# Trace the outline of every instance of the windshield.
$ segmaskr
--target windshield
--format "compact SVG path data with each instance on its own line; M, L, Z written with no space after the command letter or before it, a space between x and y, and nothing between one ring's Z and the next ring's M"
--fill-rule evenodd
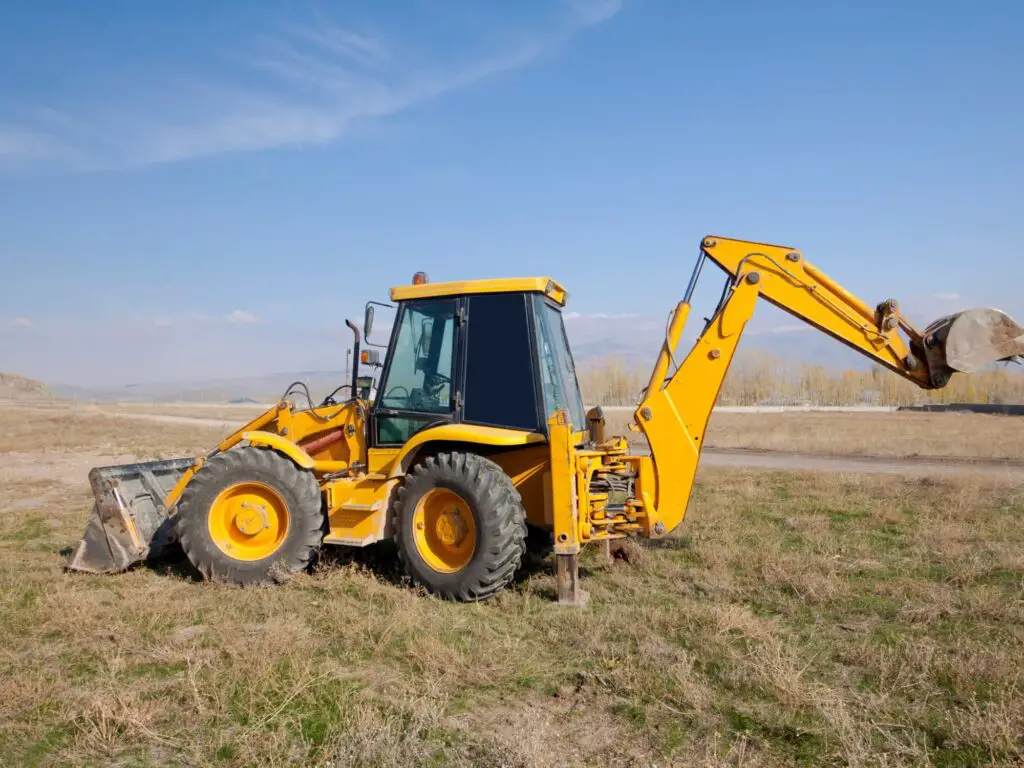
M535 298L538 346L540 357L540 367L545 409L545 420L555 411L564 408L568 409L571 421L575 430L585 429L586 417L573 362L564 328L561 312L538 294Z
M386 381L381 388L380 405L386 408L424 412L443 413L451 411L453 363L453 350L456 304L454 300L426 300L407 304L403 309Z

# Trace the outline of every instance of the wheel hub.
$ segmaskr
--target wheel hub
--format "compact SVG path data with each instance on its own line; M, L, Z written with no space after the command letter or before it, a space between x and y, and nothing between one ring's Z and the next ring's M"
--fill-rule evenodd
M266 505L256 505L243 502L239 505L241 507L235 517L234 523L238 530L249 536L255 535L269 527L269 522Z
M210 506L208 517L209 530L214 543L224 553L238 560L252 561L262 559L276 552L287 535L289 523L289 513L287 505L279 493L269 486L258 482L242 482L230 486L221 492Z
M444 488L433 488L425 493L418 503L413 516L413 530L417 551L425 563L434 570L443 573L454 573L467 566L472 559L476 546L476 528L473 513L467 502L457 492Z
M437 535L443 545L453 548L457 547L464 539L468 530L468 526L466 524L457 508L453 508L444 512L438 519L437 528Z

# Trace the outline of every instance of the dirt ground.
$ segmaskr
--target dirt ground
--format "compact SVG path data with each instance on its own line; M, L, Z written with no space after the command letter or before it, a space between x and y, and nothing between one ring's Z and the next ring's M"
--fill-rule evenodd
M906 475L795 472L704 465L684 524L659 545L634 549L631 566L586 552L583 579L592 601L583 612L554 606L550 562L531 565L513 588L485 605L451 605L420 594L402 579L390 544L363 551L330 550L314 572L275 589L235 590L198 582L182 562L107 577L62 573L63 554L80 536L92 502L85 477L92 466L200 452L226 431L220 410L201 423L195 413L149 412L180 419L113 417L98 410L0 408L0 765L550 766L557 765L1020 765L1024 760L1024 524L1024 493L1020 480L974 473ZM1017 422L1008 416L998 418L1012 441ZM947 430L929 420L925 439Z

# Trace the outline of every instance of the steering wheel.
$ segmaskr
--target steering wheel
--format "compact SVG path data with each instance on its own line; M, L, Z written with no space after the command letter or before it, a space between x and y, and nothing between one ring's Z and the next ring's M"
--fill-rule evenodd
M401 385L396 385L389 390L382 399L382 405L385 400L389 399L393 396L397 396L395 394L396 390L401 390L405 392L404 398L407 402L410 397L410 393L408 389Z

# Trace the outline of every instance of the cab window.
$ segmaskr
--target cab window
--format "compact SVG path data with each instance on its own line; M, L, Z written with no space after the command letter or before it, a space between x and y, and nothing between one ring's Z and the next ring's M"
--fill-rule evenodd
M385 443L403 442L417 431L438 421L432 414L448 416L453 410L453 389L456 300L434 300L409 303L403 307L386 378L379 388L377 405L383 409L407 412L400 415L382 414L378 420L379 441Z
M535 388L535 370L527 310L527 297L520 293L475 294L468 299L468 323L463 416L466 422L533 431L538 430L538 409Z
M559 409L568 409L572 424L577 430L585 427L586 417L574 365L565 331L561 312L542 297L538 295L535 299L538 352L539 350L541 380L546 418Z

